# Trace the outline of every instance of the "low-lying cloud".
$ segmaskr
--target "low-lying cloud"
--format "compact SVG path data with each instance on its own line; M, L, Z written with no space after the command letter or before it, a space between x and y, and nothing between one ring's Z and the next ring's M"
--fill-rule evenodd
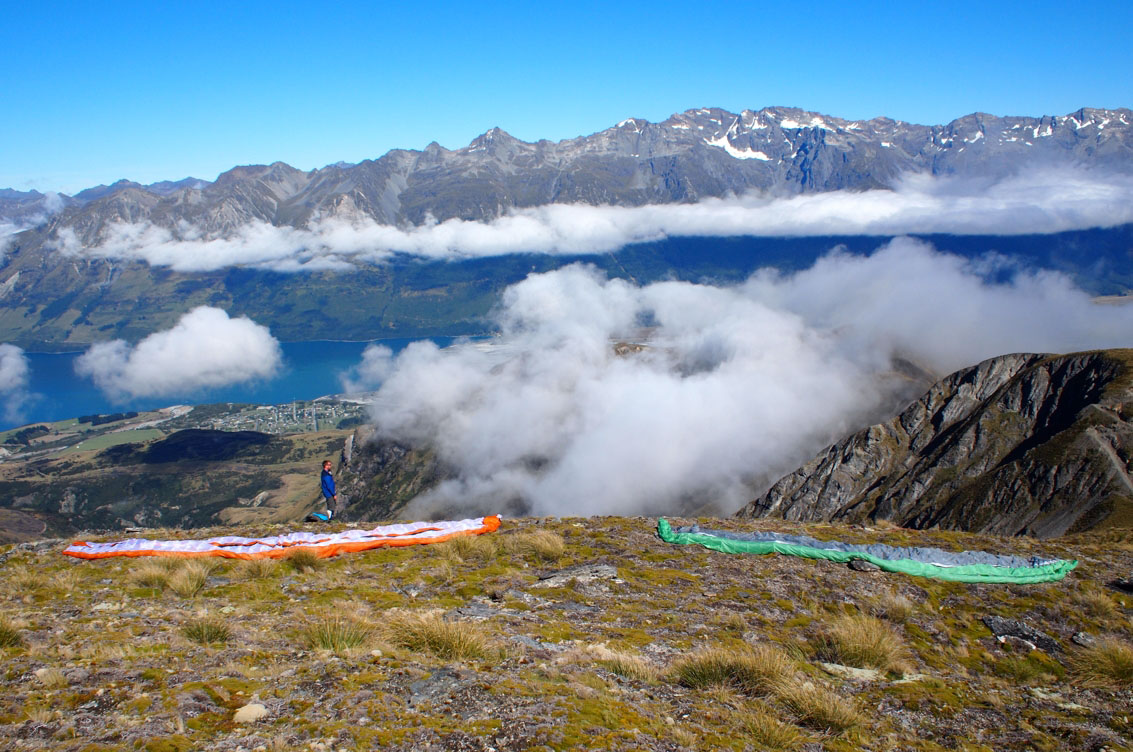
M205 389L270 378L278 371L282 358L280 345L267 328L246 317L232 318L222 309L202 305L183 315L172 328L151 334L132 347L124 339L95 344L76 360L75 369L80 376L89 377L107 396L116 401L125 401L131 398L182 395Z
M572 255L611 252L628 244L676 236L741 236L893 235L935 233L1006 235L1055 232L1133 222L1133 176L1062 169L1027 172L993 182L908 175L891 190L841 191L784 197L750 196L706 200L693 204L670 204L629 207L558 204L515 210L489 223L455 219L411 227L384 226L368 219L323 218L304 228L278 227L262 222L247 223L225 237L212 237L185 223L172 230L150 224L113 224L105 229L99 245L85 248L71 229L61 229L53 243L62 253L138 261L188 272L209 271L231 266L247 266L287 272L348 269L357 264L382 264L400 253L420 258L453 260L516 253L563 254Z
M1133 344L1133 306L1100 306L1058 273L1019 271L1010 283L988 283L989 259L973 262L939 252L918 241L899 238L868 257L834 253L795 275L762 272L731 288L671 281L639 286L578 265L531 277L507 290L495 315L501 334L489 342L466 342L444 349L419 341L396 355L385 348L371 348L352 376L356 388L380 386L373 414L376 437L432 447L455 476L415 502L410 514L498 511L550 515L663 513L708 508L728 514L831 442L883 416L919 388L891 371L893 356L904 357L939 375L992 356L1015 351L1066 351Z
M4 420L10 423L22 420L25 408L31 397L28 388L30 370L29 361L22 349L9 343L1 343L0 348L0 402L3 406Z

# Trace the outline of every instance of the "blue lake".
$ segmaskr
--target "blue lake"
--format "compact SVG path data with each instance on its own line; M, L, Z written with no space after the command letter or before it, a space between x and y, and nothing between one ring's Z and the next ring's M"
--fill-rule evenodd
M30 367L29 390L34 398L25 406L21 420L9 421L0 417L0 431L32 422L60 420L89 414L147 410L177 404L203 404L225 402L277 404L343 392L339 375L359 363L367 342L282 342L283 366L277 377L269 380L184 394L141 398L120 403L112 402L87 379L75 374L74 362L83 353L26 353ZM378 342L397 352L416 339L391 339ZM440 346L450 345L453 338L432 338Z

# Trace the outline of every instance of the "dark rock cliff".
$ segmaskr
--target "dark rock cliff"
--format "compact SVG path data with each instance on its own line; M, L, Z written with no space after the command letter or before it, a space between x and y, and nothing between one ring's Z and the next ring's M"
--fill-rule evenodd
M1027 534L1045 537L1126 521L1133 517L1133 481L1130 476L1133 435L1133 350L1113 350L1060 356L1017 354L997 357L948 376L892 420L867 428L832 446L742 509L737 517L779 517L804 521L859 521L883 519L914 528L938 527L1002 534Z
M409 501L451 475L430 450L411 447L394 441L373 439L371 426L361 426L347 440L343 455L343 466L338 475L340 514L344 520L380 520L394 517Z

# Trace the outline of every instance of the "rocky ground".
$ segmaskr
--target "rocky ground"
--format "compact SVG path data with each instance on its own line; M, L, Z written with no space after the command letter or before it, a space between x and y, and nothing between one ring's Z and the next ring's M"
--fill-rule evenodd
M1117 585L1133 571L1133 531L1118 531L1046 541L937 532L808 525L779 521L698 520L704 527L786 531L859 542L909 543L1080 559L1081 565L1062 582L1027 586L955 584L788 557L731 555L663 543L646 518L507 520L499 532L440 545L376 551L321 560L250 563L219 560L114 559L84 562L59 555L65 542L26 543L0 550L2 676L0 746L9 749L283 750L762 749L847 750L1089 750L1133 748L1133 596ZM217 530L153 531L150 537L218 535Z

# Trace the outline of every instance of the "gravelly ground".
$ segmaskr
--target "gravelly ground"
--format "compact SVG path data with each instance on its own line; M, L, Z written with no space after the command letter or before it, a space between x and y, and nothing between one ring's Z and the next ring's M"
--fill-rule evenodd
M523 749L765 749L750 729L752 715L771 716L798 734L787 748L896 750L1127 749L1133 736L1133 688L1088 688L1075 670L1075 633L1133 640L1133 597L1107 584L1133 571L1133 535L1122 533L1045 542L934 532L799 525L772 521L699 520L706 527L783 530L846 540L928 545L1077 558L1083 563L1065 581L1044 586L958 585L781 556L735 556L663 543L654 534L655 519L612 518L512 521L478 543L383 550L340 557L303 572L284 564L258 571L220 559L199 592L189 597L139 579L139 571L153 560L78 561L59 555L62 543L8 551L0 569L4 619L19 643L3 650L0 745L9 749L279 750L284 749L518 750ZM775 645L791 656L798 681L831 690L854 705L861 722L837 734L809 721L774 693L681 686L670 670L674 662L707 645L740 649L745 645ZM839 615L878 614L908 648L904 670L848 678L818 665L822 636ZM489 647L482 657L454 661L398 646L385 629L398 613L432 610L485 636ZM989 614L1022 621L1056 640L1057 650L1032 652L1020 639L997 640L980 619ZM341 617L365 632L360 644L334 652L311 645L311 629L329 616ZM187 638L183 628L203 618L229 627L227 642L203 646ZM533 531L553 532L566 542L561 557L514 544ZM611 655L636 656L652 673L632 679L610 662ZM238 709L262 705L263 717L247 724L233 720ZM172 533L186 538L220 534L213 530Z

